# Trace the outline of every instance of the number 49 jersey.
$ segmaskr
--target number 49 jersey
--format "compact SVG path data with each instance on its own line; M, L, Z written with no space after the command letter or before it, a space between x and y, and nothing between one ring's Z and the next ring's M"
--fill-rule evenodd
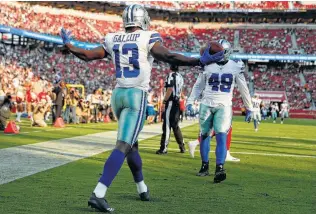
M251 99L247 85L244 75L244 62L240 61L229 60L226 64L222 65L215 63L205 66L203 74L200 74L193 88L190 96L188 100L188 104L195 100L203 93L202 104L212 107L225 106L232 106L232 96L235 83L236 82L243 99L244 104L248 110L252 110L252 106Z
M154 44L158 41L162 42L160 34L154 31L148 31L138 30L133 32L128 33L124 32L112 33L107 34L103 46L106 52L111 55L112 59L115 69L117 81L116 87L127 88L137 88L148 92L152 66L154 58L151 56L150 51Z

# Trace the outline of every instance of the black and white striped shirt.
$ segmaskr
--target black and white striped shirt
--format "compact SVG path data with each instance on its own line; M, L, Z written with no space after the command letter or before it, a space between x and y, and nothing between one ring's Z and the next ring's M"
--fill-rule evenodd
M173 91L171 95L168 100L168 101L175 100L179 100L182 90L184 83L182 75L177 72L173 72L169 74L165 82L165 87L166 89L172 87L173 89Z

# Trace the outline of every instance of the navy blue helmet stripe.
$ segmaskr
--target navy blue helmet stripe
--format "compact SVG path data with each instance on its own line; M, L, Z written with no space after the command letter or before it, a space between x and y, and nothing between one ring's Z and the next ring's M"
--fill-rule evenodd
M130 10L131 6L132 5L128 6L127 11L127 19L129 23L131 19L130 14Z
M135 21L133 19L133 13L134 7L137 5L134 4L131 9L131 22Z

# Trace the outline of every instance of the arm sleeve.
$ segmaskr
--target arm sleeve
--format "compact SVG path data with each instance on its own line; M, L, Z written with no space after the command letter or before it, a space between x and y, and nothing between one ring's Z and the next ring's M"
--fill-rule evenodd
M149 37L148 47L148 51L150 51L152 47L153 47L156 42L160 42L162 43L163 41L161 35L157 32L153 31L153 33L152 31Z
M206 77L204 73L200 73L193 87L190 95L187 101L187 105L189 104L193 104L195 100L197 100L205 88L206 84Z
M244 75L244 72L240 72L236 77L236 82L238 86L238 88L241 94L243 101L243 102L245 106L248 110L252 111L253 107L249 91Z

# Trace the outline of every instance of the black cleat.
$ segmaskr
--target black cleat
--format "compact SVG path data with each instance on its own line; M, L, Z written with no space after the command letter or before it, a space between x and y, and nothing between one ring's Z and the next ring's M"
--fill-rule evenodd
M107 202L104 198L97 198L95 194L96 193L92 193L92 194L88 202L88 206L90 206L92 208L96 209L101 212L113 212L114 210L114 208L111 208Z
M216 165L216 169L214 179L214 183L219 183L225 180L226 178L226 172L222 164L218 165Z
M186 152L185 145L183 144L179 146L180 152L181 153L185 153Z
M139 194L141 201L149 201L150 199L149 190L148 188L147 192L142 192L144 193Z
M162 155L163 154L167 154L167 151L163 151L159 149L159 150L156 151L156 154Z
M207 162L202 162L202 165L200 170L198 174L197 172L197 176L201 176L201 177L205 176L209 176L210 175L209 170L209 163Z

